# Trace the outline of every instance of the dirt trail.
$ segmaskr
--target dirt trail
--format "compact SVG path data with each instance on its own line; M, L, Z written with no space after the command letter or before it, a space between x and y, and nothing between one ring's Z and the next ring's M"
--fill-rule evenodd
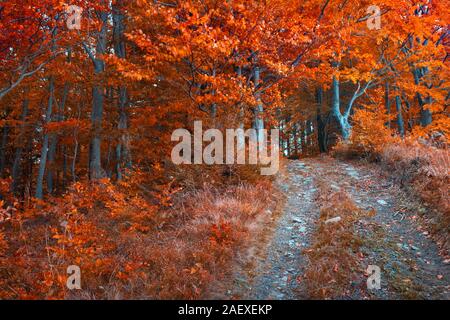
M249 293L249 299L296 299L299 288L298 276L302 273L301 267L305 265L304 256L299 252L310 245L311 234L314 230L315 221L319 212L315 206L313 198L316 191L313 180L309 173L312 168L304 163L299 161L290 163L288 170L289 174L286 181L280 185L287 197L287 202L282 215L278 220L278 224L275 230L273 240L269 246L267 258L263 263L258 266L258 275Z
M310 246L319 214L318 206L315 202L316 184L320 179L327 182L332 189L346 191L361 209L376 209L376 215L358 222L356 230L364 240L362 248L363 255L361 265L378 265L381 269L381 289L368 291L365 284L367 278L363 272L353 285L357 289L342 299L450 299L450 265L439 254L438 248L426 231L421 226L419 216L425 209L417 202L408 197L387 179L376 166L362 164L355 162L347 162L325 157L288 162L288 176L278 184L287 197L285 208L277 222L271 241L267 244L264 257L257 259L250 278L246 272L238 272L237 285L227 295L247 299L309 299L303 276L307 261L302 251Z

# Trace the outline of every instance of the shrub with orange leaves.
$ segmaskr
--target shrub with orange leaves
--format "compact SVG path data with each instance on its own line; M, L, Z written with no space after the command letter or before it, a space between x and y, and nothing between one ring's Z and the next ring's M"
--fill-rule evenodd
M392 131L385 125L388 120L388 116L382 112L376 109L359 109L355 111L353 118L354 125L352 131L351 137L349 142L340 141L333 149L333 155L337 157L350 158L373 157L377 157L378 153L382 151L384 145L397 140L397 138L392 136Z
M362 109L357 109L353 117L354 124L351 142L354 146L359 147L367 153L379 152L386 143L394 140L391 130L386 125L388 120L388 116L378 110Z
M37 201L32 207L20 210L1 224L4 234L0 233L0 299L122 299L142 298L165 299L191 299L207 296L210 283L230 272L231 261L250 244L247 234L271 218L266 209L275 204L271 191L271 181L263 181L257 185L234 185L215 187L205 185L202 189L181 191L178 187L165 184L158 190L152 191L143 186L136 186L143 180L130 174L125 180L115 185L106 179L95 182L77 182L61 197L50 198L45 202ZM67 269L72 264L81 268L81 290L70 290L66 287Z

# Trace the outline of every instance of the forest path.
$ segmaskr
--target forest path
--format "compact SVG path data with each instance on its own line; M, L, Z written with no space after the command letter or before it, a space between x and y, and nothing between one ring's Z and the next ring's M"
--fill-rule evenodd
M346 192L360 209L374 209L376 213L373 217L362 218L354 225L355 231L363 240L361 260L361 266L376 265L381 268L381 289L368 291L366 284L367 277L362 269L359 277L353 281L348 291L348 295L334 298L349 299L450 299L450 270L449 261L440 256L438 248L422 225L420 217L426 210L420 203L407 196L390 181L376 165L369 165L358 162L342 161L327 157L289 161L284 179L278 183L280 188L286 195L286 203L282 214L278 219L271 239L267 245L264 256L257 257L250 277L243 272L238 272L237 284L227 295L244 299L311 299L307 289L307 280L303 276L308 260L302 251L311 245L318 221L319 209L316 199L319 181L324 182L334 190Z
M311 237L319 212L314 202L314 195L316 191L311 173L313 169L317 169L320 166L316 163L307 164L300 161L293 161L288 164L286 180L278 184L286 196L286 204L276 226L272 240L268 248L267 258L255 268L257 276L249 293L248 299L297 299L301 282L297 281L298 276L303 273L303 268L306 264L305 257L301 254L301 250L307 248L310 244Z

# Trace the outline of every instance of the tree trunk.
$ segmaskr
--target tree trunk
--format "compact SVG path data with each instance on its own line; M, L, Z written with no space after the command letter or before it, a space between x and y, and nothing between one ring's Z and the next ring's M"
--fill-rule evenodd
M288 134L287 137L287 157L289 158L291 155L291 134Z
M420 114L420 124L424 127L428 126L432 121L432 114L430 110L425 108L425 104L426 105L432 102L432 99L428 97L424 99L423 99L421 95L418 91L416 94L419 105L421 109ZM414 77L415 85L419 85L421 79L424 75L428 73L428 68L424 68L414 69L413 73Z
M100 82L93 86L93 103L91 119L93 131L93 137L91 142L90 167L90 178L96 180L104 177L105 173L102 167L101 158L101 145L102 139L101 135L102 131L102 123L104 99L104 90L103 86ZM97 76L104 72L104 61L98 57L106 52L107 22L107 13L101 11L100 15L102 22L102 26L97 37L96 56L93 60L94 64L94 71Z
M306 136L307 146L310 155L311 154L313 153L312 149L313 143L312 135L313 133L312 122L309 118L307 121L306 119Z
M322 111L323 95L323 91L322 87L319 87L316 92L316 97L317 107L316 114L317 128L317 132L318 144L320 153L326 153L327 151L326 131L326 126L325 122L323 118Z
M239 129L245 130L245 112L244 105L241 103L239 106L238 123ZM245 139L244 135L239 135L237 138L237 150L243 150L245 147ZM237 69L237 75L239 79L241 78L242 74L242 68L240 65ZM243 81L239 80L239 87L242 88L242 82Z
M120 140L116 147L116 161L117 159L116 167L116 171L117 179L121 180L123 176L122 167L123 166L128 169L131 168L131 158L129 154L129 150L128 145L129 141L129 137L127 133L128 125L128 116L126 108L128 103L127 90L125 87L119 87L119 121L118 128L122 133Z
M298 134L299 132L298 127L299 127L298 123L295 123L294 128L293 134L294 142L294 155L297 159L299 155L299 143Z
M425 127L432 123L432 112L428 109L425 108L425 105L431 103L431 98L424 99L426 100L424 101L426 102L421 105L420 119L420 124L424 127Z
M4 125L2 132L1 148L0 153L0 176L3 176L4 171L6 164L6 155L7 143L8 139L9 127L6 125Z
M122 133L119 142L116 147L115 154L116 152L116 168L115 168L117 179L122 181L123 175L123 171L122 167L131 168L131 159L129 147L129 136L127 132L128 128L128 97L127 88L124 86L119 86L119 95L118 99L119 111L119 116L118 129ZM124 22L124 16L119 5L123 4L119 1L113 7L113 27L114 51L116 56L122 59L126 58L126 50L124 36L125 29Z
M409 100L407 98L403 93L402 95L402 100L405 105L407 112L409 112L411 107L410 104ZM412 130L414 123L414 119L412 119L411 116L408 120L408 130Z
M45 132L42 143L40 159L39 166L38 175L36 185L35 197L39 199L43 199L43 183L47 160L49 144L49 134ZM45 116L44 125L46 124L51 121L53 105L54 91L54 77L50 75L49 82L49 98L46 112ZM44 132L46 130L43 125Z
M391 125L390 122L390 112L391 114L390 107L389 89L389 84L387 80L385 83L385 103L386 113L388 117L388 119L386 125L389 129Z
M264 121L262 117L263 111L264 113L263 106L259 93L256 93L257 106L255 107L254 111L254 115L253 128L256 129L256 139L259 143L263 143L264 141L264 135L263 131L264 127ZM256 65L254 72L254 82L255 90L256 90L260 89L258 88L260 80L260 68Z
M395 100L396 100L397 121L398 129L400 135L403 139L405 133L404 128L404 123L402 115L402 111L401 102L400 96L397 95Z
M343 116L340 110L340 97L339 80L333 75L332 88L332 113L335 118L336 119L340 129L342 137L344 141L348 141L350 136L351 131L351 127L348 121L348 116Z
M50 145L48 153L48 160L49 166L47 169L48 173L47 174L47 189L50 194L54 193L53 192L53 187L54 173L55 169L53 167L55 159L56 152L58 139L58 135L55 133L50 134ZM69 91L69 85L66 81L63 91L63 96L60 103L58 112L57 121L64 121L64 111L65 105Z
M53 193L54 185L54 167L53 169L54 164L58 138L56 134L52 133L49 137L48 161L47 176L47 191L50 195L51 194Z
M303 120L301 121L300 122L300 126L299 131L300 129L301 145L301 151L302 155L306 155L306 134L305 129L306 131L305 124L304 120Z
M12 185L12 189L15 193L17 189L19 176L20 172L20 167L23 149L23 148L22 144L20 146L16 148L11 175L13 180ZM21 120L22 122L20 126L20 132L18 138L19 141L22 141L24 137L25 131L25 123L28 113L29 100L25 99L23 102Z

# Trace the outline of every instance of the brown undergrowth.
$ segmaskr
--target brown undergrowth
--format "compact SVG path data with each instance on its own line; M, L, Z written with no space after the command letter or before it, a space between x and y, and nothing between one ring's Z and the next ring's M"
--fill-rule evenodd
M209 284L228 275L236 258L251 246L254 236L265 222L272 218L270 209L276 207L277 201L273 192L272 181L265 179L250 183L238 178L232 184L204 182L201 188L196 189L173 183L155 193L155 197L151 197L152 190L138 184L142 182L136 173L126 181L115 184L106 179L95 183L83 182L75 183L64 196L48 199L46 203L36 202L33 207L26 210L18 209L0 222L0 298L9 299L197 299L207 297ZM78 265L81 270L81 290L68 290L66 286L67 268L71 265ZM221 173L216 173L217 178L229 179Z

